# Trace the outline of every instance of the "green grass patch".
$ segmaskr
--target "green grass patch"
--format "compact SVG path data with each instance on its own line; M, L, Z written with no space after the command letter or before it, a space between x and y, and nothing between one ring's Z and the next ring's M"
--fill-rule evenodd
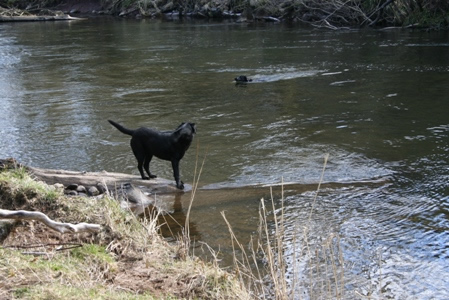
M83 260L85 260L89 258L95 258L95 259L105 263L113 263L114 259L111 255L111 254L107 252L104 246L93 244L87 244L89 245L84 245L81 247L71 250L71 255L75 258Z

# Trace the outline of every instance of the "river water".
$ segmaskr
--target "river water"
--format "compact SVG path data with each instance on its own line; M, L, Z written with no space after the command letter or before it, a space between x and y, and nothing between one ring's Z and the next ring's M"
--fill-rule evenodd
M344 299L379 298L406 299L449 299L449 33L400 30L325 31L274 24L251 24L132 20L94 18L83 22L0 23L0 157L14 157L23 163L37 167L93 171L114 171L138 174L128 138L109 125L108 118L132 128L143 126L171 131L184 121L195 122L199 132L180 165L184 182L192 184L196 166L204 162L190 217L192 235L198 243L205 242L217 251L225 266L232 263L229 231L220 213L223 211L243 245L258 231L260 198L272 210L269 186L285 182L284 197L277 186L272 193L276 209L284 205L284 253L289 283L296 277L295 299L335 298L340 288ZM179 223L184 222L191 193L178 194L168 209ZM172 179L170 163L154 159L152 170L161 177ZM235 85L232 78L245 74L255 81L246 85ZM323 183L317 195L317 186L325 165Z

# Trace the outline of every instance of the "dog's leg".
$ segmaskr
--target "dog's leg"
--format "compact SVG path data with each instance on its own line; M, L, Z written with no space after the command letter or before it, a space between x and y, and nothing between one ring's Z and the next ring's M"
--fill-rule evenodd
M146 180L150 179L149 177L145 176L145 175L143 171L143 166L144 162L143 160L139 160L138 158L138 166L137 166L140 173L142 179Z
M146 180L150 179L149 177L145 176L143 169L143 166L145 162L145 157L144 150L141 144L133 138L131 140L131 147L134 154L137 160L138 164L138 166L137 167L140 173L142 179Z
M151 161L153 156L151 155L147 155L145 159L144 165L143 165L145 170L149 176L150 180L152 178L156 178L157 176L151 173L149 167Z
M182 181L180 180L179 165L179 160L172 160L171 163L172 163L173 173L176 183L176 185L178 189L184 189L184 185Z

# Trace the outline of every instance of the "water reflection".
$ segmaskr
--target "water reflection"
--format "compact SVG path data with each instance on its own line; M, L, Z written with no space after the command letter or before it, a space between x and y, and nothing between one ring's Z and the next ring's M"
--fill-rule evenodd
M180 192L173 195L164 195L156 197L154 205L144 206L137 206L133 208L133 212L138 215L143 219L155 216L157 216L157 225L161 234L169 240L177 240L187 234L186 228L188 228L188 233L192 241L201 240L201 233L197 228L196 224L187 218L187 212L188 207L183 207L183 203L182 199L184 198Z
M190 218L193 236L220 250L225 264L229 262L231 246L228 230L220 214L224 210L239 238L246 242L257 231L259 198L271 199L268 185L283 182L300 183L286 187L285 199L288 272L303 280L300 287L308 291L302 298L312 297L308 263L317 261L305 253L295 261L293 253L307 244L318 247L330 237L339 236L344 259L345 300L370 294L374 297L448 299L448 184L449 180L447 98L447 73L449 69L449 34L408 31L352 31L330 32L275 25L254 25L226 23L189 23L100 19L83 22L63 23L5 24L0 30L0 156L12 156L24 163L39 167L94 171L117 171L137 174L128 139L116 133L105 120L114 118L132 128L143 126L169 131L185 120L198 124L197 147L192 147L183 159L181 169L186 182L193 180L197 154L207 157ZM184 222L190 193L169 201L167 210L176 221L171 227L176 232ZM331 153L322 187L310 222L308 216L322 167L324 153ZM170 163L155 160L153 168L159 176L172 179ZM232 78L245 74L256 80L244 88L236 88ZM309 227L307 239L296 233L303 227ZM276 205L280 204L280 192L274 191Z

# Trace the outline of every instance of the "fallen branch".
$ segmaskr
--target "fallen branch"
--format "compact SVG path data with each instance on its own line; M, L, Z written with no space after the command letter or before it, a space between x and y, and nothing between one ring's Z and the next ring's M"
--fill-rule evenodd
M60 21L79 20L85 20L85 18L71 17L70 15L52 16L43 16L31 15L28 15L24 16L0 16L0 22L14 22L35 21Z
M101 226L97 224L81 223L77 224L65 223L57 222L52 220L46 215L40 212L28 211L21 210L15 211L0 209L0 219L30 220L34 220L39 221L43 223L47 226L56 231L63 234L68 232L72 233L87 232L97 232L101 230Z
M61 183L65 186L75 183L86 186L95 186L99 183L106 185L109 190L113 191L124 183L131 183L137 186L146 188L144 192L161 194L172 193L177 193L181 192L174 186L174 181L161 178L157 178L150 180L142 180L139 176L121 173L101 172L81 172L61 170L45 169L27 167L28 170L38 179L50 185L57 183ZM190 187L187 185L183 192L189 191ZM1 166L1 159L0 161L0 168Z

